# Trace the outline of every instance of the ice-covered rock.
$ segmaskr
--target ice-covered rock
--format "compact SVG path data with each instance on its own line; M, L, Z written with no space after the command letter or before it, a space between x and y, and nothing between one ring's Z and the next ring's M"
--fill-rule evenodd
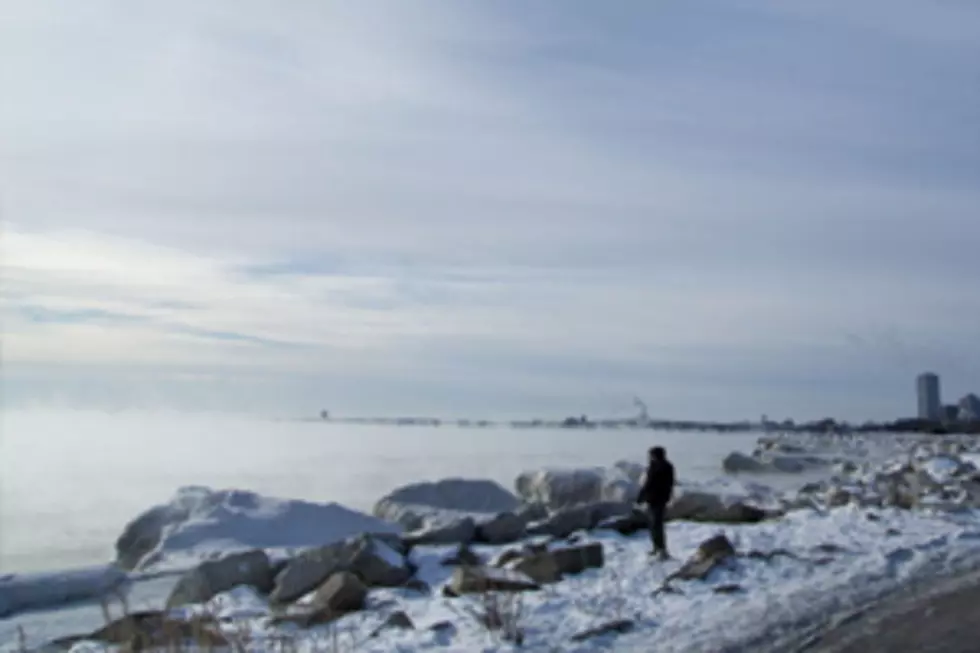
M930 479L939 484L947 484L959 477L978 472L975 465L952 455L938 455L924 460L917 464L917 468L928 475Z
M494 481L483 479L450 478L434 482L420 482L398 488L378 501L373 510L375 516L401 525L410 530L445 524L467 516L493 515L517 510L521 503L518 498Z
M339 541L360 533L396 533L402 530L400 526L350 509L335 503L320 504L296 500L276 499L241 490L214 490L203 487L186 487L180 489L169 503L154 507L139 516L128 525L116 543L117 559L120 566L127 569L138 569L189 566L218 554L253 549L304 548Z
M127 581L127 573L115 565L97 567L51 573L42 573L20 574L0 576L0 617L23 611L52 607L75 601L97 598L106 594L119 587Z
M523 472L516 478L515 485L518 494L525 502L542 504L553 510L605 501L631 503L637 496L645 471L642 465L621 460L610 467L570 468L566 469L550 468Z

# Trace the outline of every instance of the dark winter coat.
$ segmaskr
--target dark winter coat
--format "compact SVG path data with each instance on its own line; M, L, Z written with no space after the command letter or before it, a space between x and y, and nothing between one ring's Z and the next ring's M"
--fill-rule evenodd
M670 502L673 492L675 480L674 466L668 460L651 460L648 467L645 482L640 491L637 501L639 503L645 503L652 506L664 506Z

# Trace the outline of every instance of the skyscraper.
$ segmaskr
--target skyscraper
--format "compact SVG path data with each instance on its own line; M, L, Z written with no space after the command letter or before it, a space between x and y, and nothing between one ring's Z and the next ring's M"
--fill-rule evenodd
M940 421L942 418L943 412L940 395L940 383L939 378L936 374L927 372L917 376L918 417L925 420Z

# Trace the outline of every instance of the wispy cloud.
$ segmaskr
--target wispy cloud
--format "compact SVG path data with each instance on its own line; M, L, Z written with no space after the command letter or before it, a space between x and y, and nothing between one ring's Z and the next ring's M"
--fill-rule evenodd
M663 414L735 415L771 411L859 416L907 411L909 376L923 366L949 368L953 386L980 385L980 357L976 345L980 178L979 10L970 3L868 2L858 8L840 2L800 5L772 2L596 3L362 3L172 2L151 7L110 0L76 4L52 0L13 3L0 30L0 89L19 101L0 103L0 183L4 191L4 350L8 396L29 397L48 387L92 402L94 386L115 397L142 389L157 401L185 402L207 378L208 400L228 406L308 410L326 388L340 409L574 410L622 393L655 395ZM78 377L101 378L80 394Z

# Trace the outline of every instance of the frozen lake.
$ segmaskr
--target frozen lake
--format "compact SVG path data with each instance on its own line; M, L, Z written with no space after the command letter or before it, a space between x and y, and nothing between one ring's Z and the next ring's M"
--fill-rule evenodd
M395 487L416 481L454 476L492 478L510 489L518 472L546 466L605 466L622 459L644 462L646 449L656 443L666 447L682 481L704 481L721 476L721 459L732 450L751 451L759 435L619 430L513 430L508 428L386 427L159 413L11 412L2 415L0 452L0 572L40 570L100 563L113 558L113 543L127 521L150 506L168 500L180 485L204 485L216 488L243 488L274 496L336 502L369 512L376 500ZM798 475L781 481L800 483Z

